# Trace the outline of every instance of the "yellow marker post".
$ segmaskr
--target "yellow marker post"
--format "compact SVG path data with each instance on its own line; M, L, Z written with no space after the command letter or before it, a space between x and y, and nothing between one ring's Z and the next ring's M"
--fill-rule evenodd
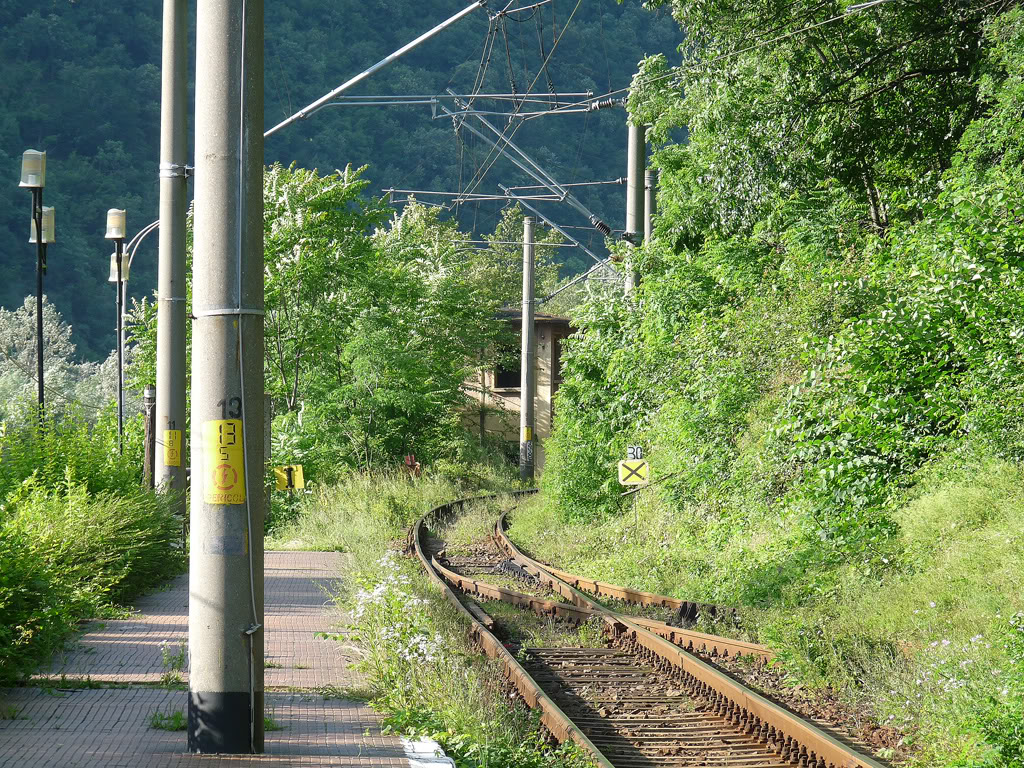
M164 465L177 467L181 466L181 430L164 430L163 438L163 456Z
M304 489L305 486L302 465L287 465L274 468L277 490L289 490Z
M213 420L203 423L204 459L204 501L209 504L221 504L226 505L241 504L245 502L244 453L242 438L242 422L239 418L230 420Z
M623 460L618 462L618 480L621 485L646 485L649 481L649 463L643 460Z

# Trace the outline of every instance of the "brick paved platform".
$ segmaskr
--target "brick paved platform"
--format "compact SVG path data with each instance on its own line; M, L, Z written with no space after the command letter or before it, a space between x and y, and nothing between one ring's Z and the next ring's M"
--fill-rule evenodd
M347 668L352 659L343 642L314 637L317 632L344 632L342 615L329 599L337 584L343 556L334 553L268 552L265 558L266 710L282 729L266 732L264 756L205 756L185 754L185 731L169 732L149 727L153 712L186 711L187 692L156 687L165 672L161 643L173 654L187 638L187 575L174 580L168 588L137 601L138 611L128 619L98 623L87 630L65 653L59 654L40 676L48 679L49 687L0 690L0 712L15 719L0 719L0 768L177 768L181 766L258 766L265 768L292 766L410 766L399 738L380 734L379 717L361 702L323 696L360 684L357 676ZM86 680L110 686L106 688L73 687Z

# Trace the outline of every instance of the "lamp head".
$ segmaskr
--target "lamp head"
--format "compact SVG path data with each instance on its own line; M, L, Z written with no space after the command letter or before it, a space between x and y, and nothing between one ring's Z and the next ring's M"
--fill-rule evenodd
M20 187L37 188L42 189L45 185L46 155L46 151L39 151L30 149L23 152Z
M108 282L116 284L118 280L117 253L116 251L110 254L110 268ZM127 254L122 254L121 263L121 282L128 282L130 261Z
M126 211L123 209L110 209L107 211L105 239L124 239L126 236Z

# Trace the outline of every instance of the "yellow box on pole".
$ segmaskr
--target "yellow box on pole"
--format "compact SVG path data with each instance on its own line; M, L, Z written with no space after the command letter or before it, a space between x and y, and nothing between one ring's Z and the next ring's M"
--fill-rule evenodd
M164 430L163 453L165 466L174 467L181 467L181 430Z
M302 465L296 464L276 467L274 469L277 490L288 490L305 489Z

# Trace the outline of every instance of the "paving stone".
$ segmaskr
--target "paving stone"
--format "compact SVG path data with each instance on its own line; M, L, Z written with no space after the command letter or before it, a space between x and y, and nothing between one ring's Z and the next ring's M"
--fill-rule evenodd
M342 556L336 553L268 552L265 557L266 692L266 712L282 729L266 732L264 755L196 755L185 753L185 731L170 732L149 727L154 711L166 714L186 710L187 692L156 687L165 673L161 644L173 655L187 638L187 575L175 579L166 589L140 599L131 618L94 624L65 652L57 655L39 677L48 678L48 687L0 690L0 706L15 709L16 718L0 721L0 768L167 768L213 766L276 768L296 766L410 766L398 737L381 735L378 715L362 702L330 697L330 692L357 686L361 679L347 667L353 659L343 643L314 636L319 632L345 632L344 620L331 599L339 585ZM82 687L99 682L112 688Z

